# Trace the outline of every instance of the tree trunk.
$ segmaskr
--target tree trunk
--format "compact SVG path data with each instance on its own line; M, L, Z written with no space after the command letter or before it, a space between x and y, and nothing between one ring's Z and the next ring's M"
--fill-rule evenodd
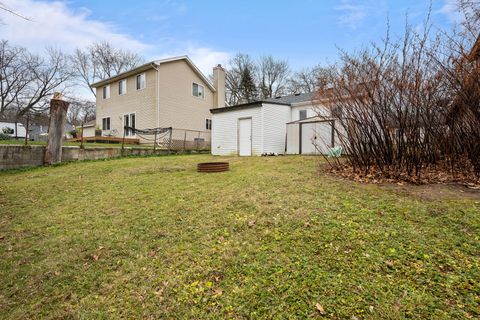
M63 100L61 94L54 94L54 96L50 103L50 116L47 145L44 158L44 165L50 165L62 162L61 161L62 153L62 142L63 132L66 120L67 111L68 109L69 103Z

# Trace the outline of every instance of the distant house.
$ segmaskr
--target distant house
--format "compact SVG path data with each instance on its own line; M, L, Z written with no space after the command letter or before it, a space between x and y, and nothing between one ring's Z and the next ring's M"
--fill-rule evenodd
M30 124L28 129L29 133L29 140L36 141L46 141L48 137L48 129L49 129L48 125L36 124ZM72 136L70 132L74 129L74 126L67 122L64 126L64 138L67 139L71 138Z
M212 155L234 155L247 156L273 153L284 154L312 154L328 152L328 149L339 143L338 138L334 137L333 119L328 108L321 105L313 92L280 97L222 108L211 109L213 122L212 135Z
M225 99L225 70L219 65L213 69L213 83L198 69L188 56L182 56L152 61L136 68L96 83L91 86L96 89L96 126L102 129L102 135L108 136L133 138L138 137L134 129L161 128L169 128L194 130L211 132L211 108L224 107ZM141 138L139 142L149 142ZM124 131L124 127L130 128Z
M96 120L93 120L86 123L82 126L78 126L79 128L83 128L83 132L82 136L85 137L93 137L95 136L96 126ZM79 138L78 136L77 138Z

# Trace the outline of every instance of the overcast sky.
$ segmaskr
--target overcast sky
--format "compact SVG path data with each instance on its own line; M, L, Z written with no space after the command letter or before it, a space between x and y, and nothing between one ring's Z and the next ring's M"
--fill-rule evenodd
M216 63L225 64L231 56L238 52L248 53L255 57L268 54L288 60L293 69L297 69L336 60L339 48L351 50L381 39L385 34L386 24L389 19L393 35L399 35L404 28L406 13L411 25L419 28L427 13L430 1L424 0L324 0L294 0L201 1L151 0L142 1L74 0L63 1L33 0L0 0L1 4L30 19L26 21L4 11L0 12L0 37L37 52L42 51L45 46L56 46L71 52L76 46L83 47L94 41L109 41L115 46L136 51L149 60L170 56L188 54L207 75ZM453 0L434 0L432 4L432 22L436 28L451 28L454 21L458 19Z

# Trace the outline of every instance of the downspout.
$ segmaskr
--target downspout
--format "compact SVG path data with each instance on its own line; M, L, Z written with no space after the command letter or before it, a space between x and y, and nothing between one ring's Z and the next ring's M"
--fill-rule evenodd
M160 126L160 90L159 79L160 81L159 73L159 69L157 69L156 64L152 63L152 67L156 70L156 78L157 96L157 128L161 127Z

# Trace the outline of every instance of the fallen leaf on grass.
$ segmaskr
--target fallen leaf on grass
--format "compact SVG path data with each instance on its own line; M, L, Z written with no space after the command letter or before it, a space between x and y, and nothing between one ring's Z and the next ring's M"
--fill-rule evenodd
M92 258L94 261L98 261L100 257L100 253L96 254L94 254L93 253Z
M150 251L148 255L150 256L148 257L154 257L156 255L156 251L155 250L151 250L153 251Z
M163 294L164 290L165 289L161 288L155 292L155 295L161 300L163 300Z
M318 303L317 302L315 306L318 312L323 315L325 314L325 310L324 310L323 306Z
M220 289L215 289L213 290L214 294L214 295L219 296L223 294L223 291Z
M248 225L249 227L253 227L255 225L256 221L257 220L250 220L249 222L248 220Z

